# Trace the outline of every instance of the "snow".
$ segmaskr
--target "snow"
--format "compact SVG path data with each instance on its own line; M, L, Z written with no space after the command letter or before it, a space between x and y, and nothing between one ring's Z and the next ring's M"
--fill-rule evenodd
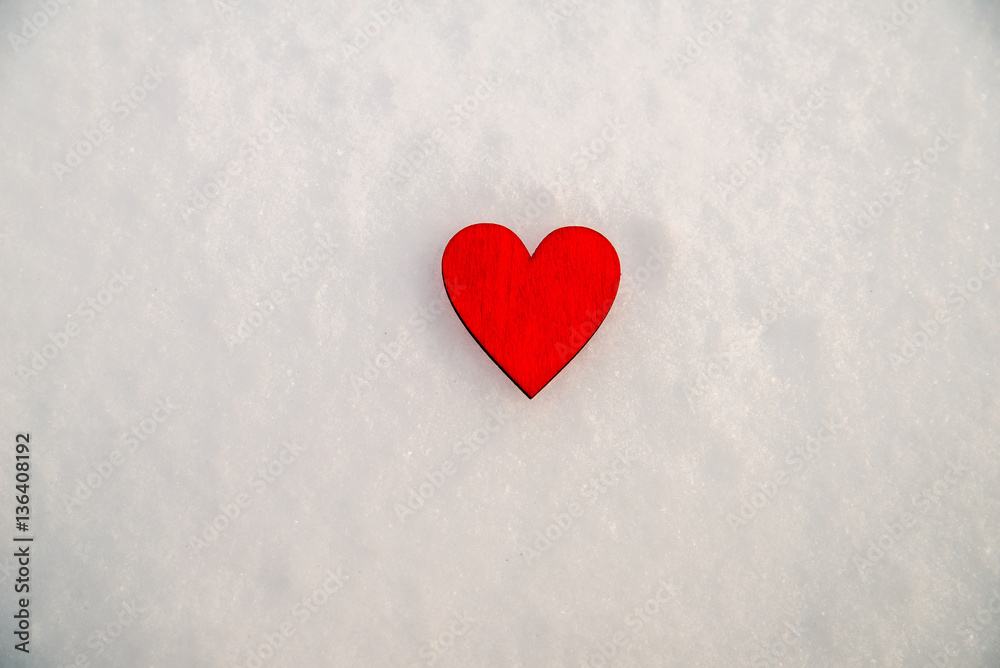
M31 433L31 654L14 650L14 542L0 556L0 662L5 666L894 666L994 666L1000 664L1000 387L997 193L1000 162L1000 7L984 1L554 2L426 4L403 0L348 4L227 0L153 4L75 0L15 0L0 7L0 275L3 540L14 538L14 436ZM475 222L505 223L533 249L553 228L581 224L597 229L617 246L624 274L616 304L590 344L529 402L470 338L441 291L440 254L455 231Z

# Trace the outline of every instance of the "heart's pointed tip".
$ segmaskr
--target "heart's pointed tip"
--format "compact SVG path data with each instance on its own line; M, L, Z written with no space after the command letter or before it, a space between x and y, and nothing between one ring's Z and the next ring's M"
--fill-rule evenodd
M515 384L518 388L529 400L536 396L540 390L540 388L533 391L529 391L520 385L516 383Z

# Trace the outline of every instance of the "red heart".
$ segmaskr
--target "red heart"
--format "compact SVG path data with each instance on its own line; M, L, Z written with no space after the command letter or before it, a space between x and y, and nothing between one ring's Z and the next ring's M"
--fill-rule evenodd
M564 227L550 232L531 256L516 234L502 225L483 223L464 228L450 240L443 254L442 273L448 296L462 322L487 354L529 398L535 396L583 347L601 324L615 299L620 279L620 261L612 244L598 232L585 227Z

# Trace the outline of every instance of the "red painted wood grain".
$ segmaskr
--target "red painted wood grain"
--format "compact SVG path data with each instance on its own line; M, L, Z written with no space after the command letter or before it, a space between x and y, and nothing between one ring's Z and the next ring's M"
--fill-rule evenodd
M501 225L483 222L461 229L447 244L442 259L442 274L449 298L463 324L488 355L530 399L566 366L591 338L605 318L616 296L621 275L619 258L612 244L600 232L580 226L558 228L544 238L532 256L514 232Z

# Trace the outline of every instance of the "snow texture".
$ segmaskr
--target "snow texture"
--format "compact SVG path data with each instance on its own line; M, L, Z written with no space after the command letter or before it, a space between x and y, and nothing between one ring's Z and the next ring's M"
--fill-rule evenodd
M0 527L0 662L4 666L684 666L1000 666L1000 346L998 176L1000 165L1000 7L990 0L651 2L327 2L13 0L0 4L0 341ZM535 399L528 401L470 338L441 292L440 253L463 226L488 220L514 228L530 249L558 226L587 224L611 239L622 259L623 283L609 316L588 346ZM14 650L14 442L31 433L31 654Z

